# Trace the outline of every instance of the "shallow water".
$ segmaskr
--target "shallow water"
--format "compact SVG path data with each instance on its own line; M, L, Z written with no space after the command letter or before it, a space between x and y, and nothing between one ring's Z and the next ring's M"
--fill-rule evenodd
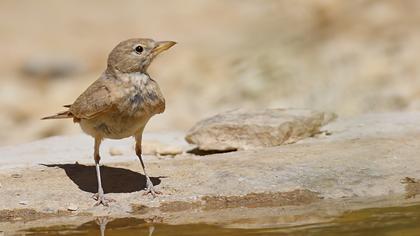
M275 226L271 228L249 229L239 229L227 228L215 225L197 224L177 225L155 224L150 224L141 219L134 218L110 219L102 218L91 221L79 226L60 226L41 228L36 228L19 232L23 234L28 233L32 235L104 235L108 236L115 235L151 235L155 236L164 235L177 235L182 236L193 235L197 236L218 235L315 235L321 235L325 236L334 235L377 235L400 236L420 235L420 205L413 206L365 209L347 213L328 223L315 224L291 227Z

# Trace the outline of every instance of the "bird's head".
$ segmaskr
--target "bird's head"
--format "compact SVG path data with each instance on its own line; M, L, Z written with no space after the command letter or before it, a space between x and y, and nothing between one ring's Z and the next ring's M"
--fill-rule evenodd
M175 45L176 43L172 41L159 41L157 42L151 39L139 38L130 39L120 42L111 52L108 57L108 69L116 70L122 73L145 72L150 64L157 55Z

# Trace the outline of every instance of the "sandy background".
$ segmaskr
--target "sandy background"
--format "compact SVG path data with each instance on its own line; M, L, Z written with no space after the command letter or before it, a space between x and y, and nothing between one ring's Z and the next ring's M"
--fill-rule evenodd
M323 0L269 0L261 1L241 0L219 1L208 0L136 1L4 1L0 1L0 145L15 144L54 135L82 132L69 121L40 121L39 117L60 111L62 105L71 103L86 87L96 79L105 67L107 54L119 41L133 37L149 37L159 40L173 40L180 43L156 60L150 68L150 73L158 82L167 99L167 111L151 120L145 131L163 131L186 130L200 119L221 111L241 107L297 107L333 111L343 117L370 112L416 110L420 107L420 13L420 2L413 0L399 1L361 0L345 1ZM48 67L63 66L71 67L67 73L56 75L28 72L28 65L34 64Z

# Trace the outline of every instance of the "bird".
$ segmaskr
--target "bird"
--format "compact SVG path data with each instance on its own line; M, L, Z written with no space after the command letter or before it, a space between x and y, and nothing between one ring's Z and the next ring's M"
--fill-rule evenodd
M79 124L83 132L94 138L94 150L93 155L95 163L98 186L98 192L92 196L96 201L95 206L102 205L107 206L115 200L106 198L102 186L100 168L100 144L105 139L120 139L134 137L135 141L135 151L146 178L146 185L145 194L150 194L154 197L162 192L155 190L152 182L146 170L142 157L142 137L145 126L152 116L163 113L165 109L165 100L157 82L148 75L147 69L156 56L174 46L177 42L171 41L157 41L147 38L133 38L121 42L111 50L108 56L106 69L97 80L92 83L72 104L62 106L67 109L54 115L41 118L43 120L72 118L73 122Z

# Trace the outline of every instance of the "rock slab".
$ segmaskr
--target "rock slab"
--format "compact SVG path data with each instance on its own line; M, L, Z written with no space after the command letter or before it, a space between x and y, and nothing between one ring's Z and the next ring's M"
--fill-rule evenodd
M198 149L207 151L214 150L224 151L235 150L244 150L265 147L278 146L278 145L294 143L300 140L314 135L320 132L320 128L336 118L336 114L300 109L267 109L254 111L236 110L222 113L199 122L193 127L189 131L186 136L186 142L197 145Z
M86 135L55 137L17 146L1 147L0 152L0 230L18 228L16 222L24 222L40 218L39 225L45 227L45 217L66 216L66 222L74 216L97 216L130 217L136 215L146 219L154 219L170 224L236 222L250 222L248 217L257 218L266 225L268 216L275 220L272 224L309 223L321 220L355 208L383 207L390 204L398 206L419 201L420 141L420 112L407 113L394 113L372 114L338 120L323 127L332 135L319 135L301 140L293 145L283 145L274 147L200 156L185 152L173 158L144 155L144 161L157 190L164 193L156 198L143 195L147 182L133 148L133 139L103 141L103 151L115 146L122 151L122 156L113 156L105 152L101 160L101 177L106 196L117 201L107 206L92 207L95 202L91 197L97 190L96 170L92 156L92 139ZM144 139L187 148L182 133L146 134ZM22 205L18 201L28 201L28 205ZM78 205L69 209L71 202Z

